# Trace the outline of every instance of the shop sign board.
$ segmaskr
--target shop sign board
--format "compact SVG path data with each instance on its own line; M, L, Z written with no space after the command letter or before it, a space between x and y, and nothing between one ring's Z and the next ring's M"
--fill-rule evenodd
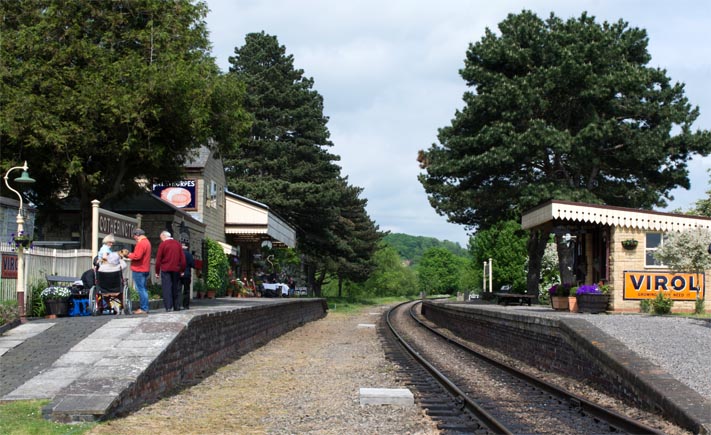
M1 278L6 279L17 279L18 270L17 257L17 253L2 253L1 260Z
M624 300L631 300L654 299L660 291L664 292L666 296L673 300L688 301L694 301L698 298L703 298L705 289L704 284L705 276L703 272L697 273L677 273L666 271L653 272L645 271L624 271Z
M153 193L178 208L185 210L197 210L196 199L196 180L192 179L188 179L170 183L153 184L152 189Z

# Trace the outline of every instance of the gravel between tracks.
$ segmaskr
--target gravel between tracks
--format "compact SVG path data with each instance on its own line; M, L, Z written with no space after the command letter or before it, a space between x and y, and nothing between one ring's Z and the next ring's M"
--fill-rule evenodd
M128 416L107 422L94 428L90 434L319 434L398 434L427 435L439 433L433 422L417 406L359 405L359 388L403 388L393 364L386 360L375 328L357 326L361 324L375 324L382 309L370 308L355 314L329 313L325 318L302 326L241 357L202 380L199 384L189 387L172 396L147 406Z

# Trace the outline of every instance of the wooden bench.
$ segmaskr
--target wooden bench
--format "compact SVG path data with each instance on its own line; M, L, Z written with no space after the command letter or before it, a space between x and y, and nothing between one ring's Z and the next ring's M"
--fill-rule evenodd
M52 286L61 283L67 283L66 287L70 287L76 281L82 280L81 278L75 277L56 275L46 275L46 280L50 286Z
M522 306L525 302L530 307L533 300L537 299L537 295L522 294L514 293L510 292L510 286L502 286L501 291L493 294L497 299L497 304L502 304L502 302L505 307L511 303L516 303Z

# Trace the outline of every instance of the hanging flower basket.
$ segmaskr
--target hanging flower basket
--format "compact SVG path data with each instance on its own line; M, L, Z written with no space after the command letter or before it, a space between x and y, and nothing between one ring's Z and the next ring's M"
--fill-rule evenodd
M634 239L626 239L628 240L623 240L621 243L624 249L629 250L635 250L638 244L638 241Z

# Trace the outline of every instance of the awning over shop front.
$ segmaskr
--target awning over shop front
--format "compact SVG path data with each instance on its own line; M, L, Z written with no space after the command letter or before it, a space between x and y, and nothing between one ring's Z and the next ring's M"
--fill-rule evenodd
M693 228L702 228L711 229L711 219L705 217L691 216L653 211L633 209L628 208L551 200L525 213L522 217L522 229L529 229L553 221L587 223L660 231L680 231Z
M227 255L237 256L239 253L236 247L233 246L226 243L221 242L217 242L222 248L224 253Z
M263 241L269 241L278 246L296 247L296 233L294 228L272 211L266 205L239 195L226 191L225 200L226 211L225 216L225 234L229 236L229 240L238 243L259 243Z

